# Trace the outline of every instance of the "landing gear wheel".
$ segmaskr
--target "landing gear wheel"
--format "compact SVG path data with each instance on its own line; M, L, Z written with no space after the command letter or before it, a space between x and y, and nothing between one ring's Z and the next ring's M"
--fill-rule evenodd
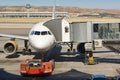
M24 54L22 55L27 55L27 54L31 55L31 49L25 50L27 49L23 49L22 53Z
M25 55L26 51L27 50L23 49L22 54Z
M31 55L31 49L29 49L27 50L29 55Z

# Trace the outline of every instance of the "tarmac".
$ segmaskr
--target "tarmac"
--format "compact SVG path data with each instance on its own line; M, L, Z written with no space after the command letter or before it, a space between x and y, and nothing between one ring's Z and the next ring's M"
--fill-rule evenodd
M76 50L76 52L71 54L67 53L68 46L60 46L54 49L55 52L52 55L55 60L55 68L52 74L53 75L47 76L38 76L36 77L32 76L22 77L19 72L20 63L24 62L27 59L34 59L38 58L39 53L36 53L32 48L32 52L34 52L30 55L25 55L21 54L21 52L24 46L23 46L24 41L16 39L19 46L19 48L16 55L8 55L3 52L3 47L5 42L9 40L9 38L0 38L0 73L0 80L87 80L91 75L96 74L103 74L107 76L108 77L114 77L120 74L115 70L119 68L120 64L120 54L113 51L109 50L105 48L100 48L94 51L94 56L96 60L97 60L99 64L93 65L85 65L84 63L84 59ZM23 30L26 30L21 28L17 34L22 35L27 35L27 33ZM3 32L3 33L7 33L8 31L7 29L3 31L4 30L0 29L0 33ZM9 33L13 33L16 34L16 32L12 31L9 28ZM27 30L29 30L28 28Z

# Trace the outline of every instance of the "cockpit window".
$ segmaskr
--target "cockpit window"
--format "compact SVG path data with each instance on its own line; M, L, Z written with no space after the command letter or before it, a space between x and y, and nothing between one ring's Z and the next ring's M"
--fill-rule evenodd
M52 33L48 31L40 31L42 32L38 31L32 31L30 35L52 35Z
M47 31L43 31L42 30L41 35L47 35Z
M51 35L51 34L48 30L48 34Z
M34 35L34 31L32 31L30 35Z
M35 31L35 35L40 35L40 32L39 31Z

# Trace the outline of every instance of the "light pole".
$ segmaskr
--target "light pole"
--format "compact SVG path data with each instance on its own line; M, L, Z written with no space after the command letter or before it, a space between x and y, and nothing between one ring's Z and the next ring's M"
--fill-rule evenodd
M29 15L29 10L31 7L31 5L30 4L26 4L25 8L27 9L27 18L31 17Z
M52 19L55 19L55 14L56 4L56 0L53 0L53 10L52 15Z

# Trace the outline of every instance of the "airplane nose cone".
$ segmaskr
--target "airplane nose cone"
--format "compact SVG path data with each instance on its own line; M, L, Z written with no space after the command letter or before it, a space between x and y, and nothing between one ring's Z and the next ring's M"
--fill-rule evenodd
M49 47L49 43L47 42L42 42L44 41L40 42L34 43L33 47L37 50L42 51L40 50L44 51L42 50L47 51Z
M35 43L34 46L36 49L47 49L49 47L49 43L47 42L37 42L39 43Z
M48 51L52 45L50 42L50 40L44 39L39 39L41 40L37 39L32 39L32 41L30 41L32 47L38 51L40 52L41 51Z

